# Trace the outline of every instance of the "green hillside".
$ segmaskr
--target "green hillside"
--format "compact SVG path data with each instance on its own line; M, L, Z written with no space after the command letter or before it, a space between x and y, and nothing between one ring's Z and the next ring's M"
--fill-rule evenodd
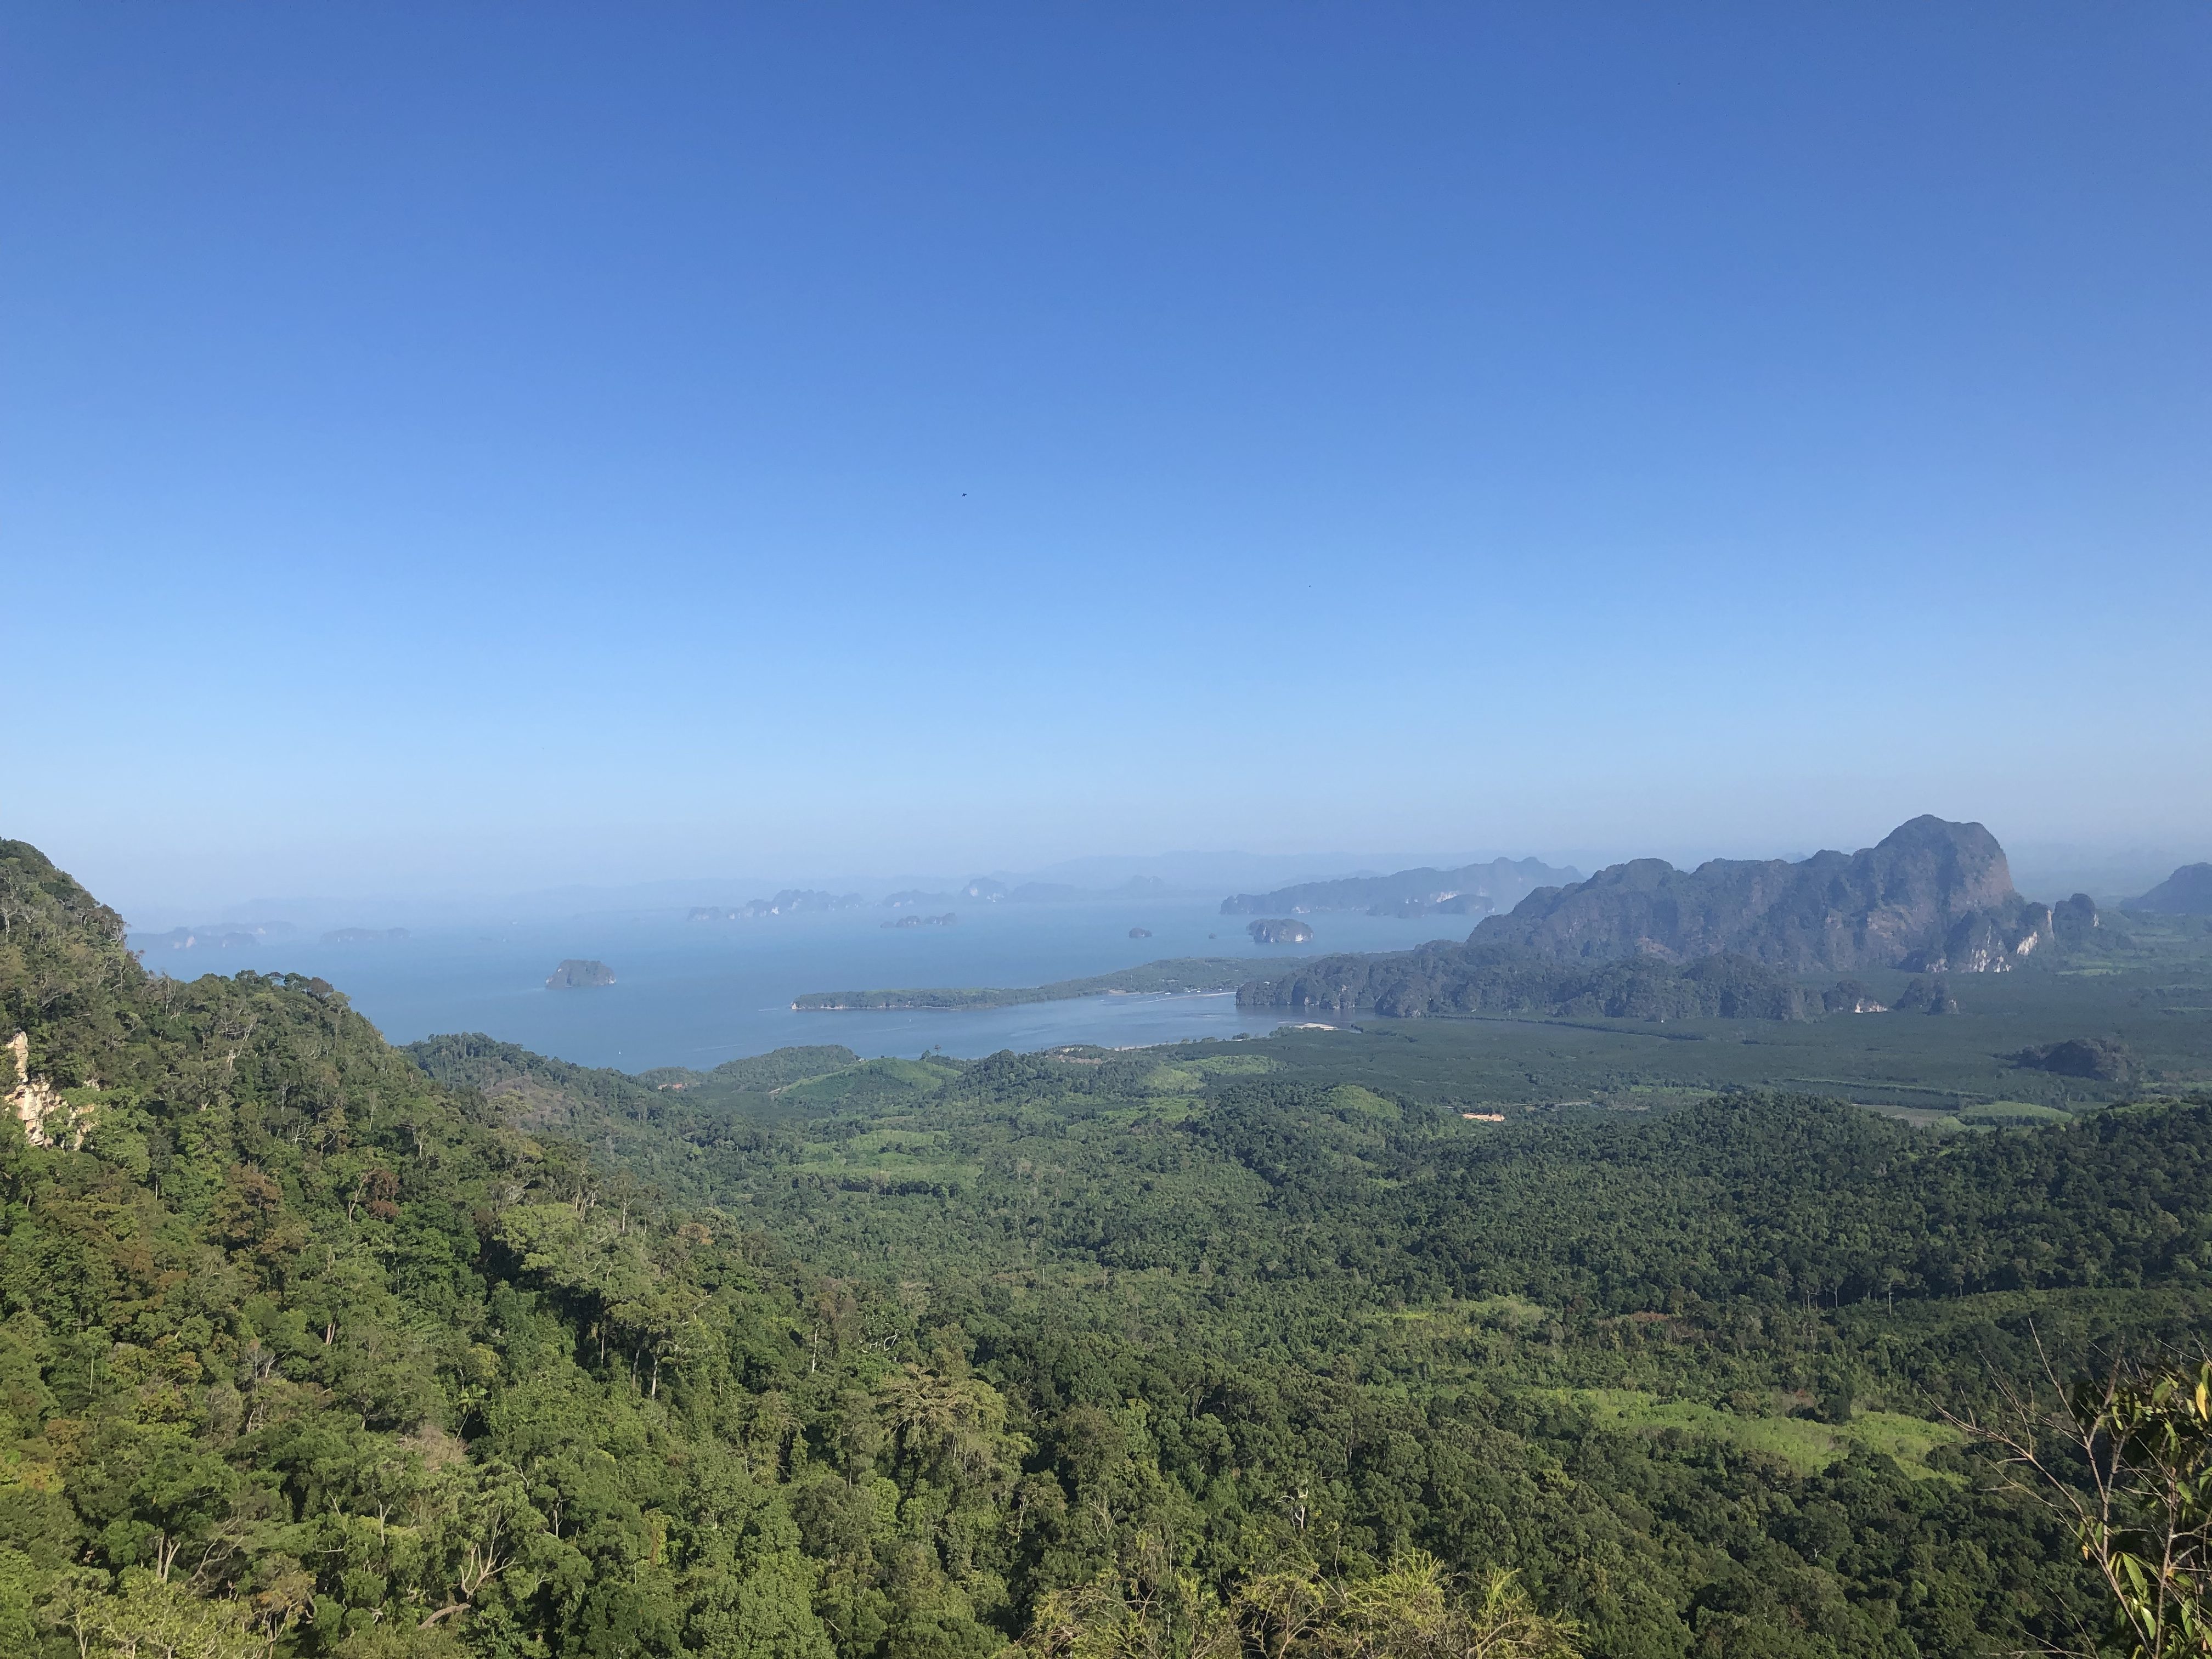
M1507 1097L1506 1067L1441 1025L1133 1052L866 1062L831 1045L642 1078L570 1066L474 1036L394 1048L319 980L150 976L122 948L119 921L27 845L0 842L0 1039L23 1033L0 1159L0 1654L247 1659L461 1656L863 1659L1036 1654L1971 1655L2062 1643L2105 1618L2099 1589L2065 1533L1943 1417L1996 1404L2000 1379L2203 1337L2212 1310L2212 1103L2185 1091L2051 1121L2044 1094L1980 1095L1993 1127L1934 1133L1796 1088L1699 1089L1692 1058L1771 1065L1743 1044L1634 1038L1689 1069L1564 1109L1525 1074L1503 1122L1463 1119L1462 1100ZM1886 1030L1978 1030L1969 1012ZM1629 1036L1565 1029L1600 1049Z

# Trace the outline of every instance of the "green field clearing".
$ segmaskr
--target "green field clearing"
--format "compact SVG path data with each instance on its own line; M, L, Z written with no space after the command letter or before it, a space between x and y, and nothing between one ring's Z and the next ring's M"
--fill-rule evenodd
M1830 1425L1796 1417L1742 1415L1694 1401L1663 1399L1645 1391L1616 1389L1559 1390L1559 1395L1586 1407L1603 1426L1630 1431L1676 1431L1765 1454L1803 1474L1815 1474L1856 1450L1885 1454L1918 1478L1954 1479L1926 1467L1927 1455L1938 1446L1961 1444L1964 1437L1947 1425L1890 1412L1873 1411L1856 1414L1848 1424Z

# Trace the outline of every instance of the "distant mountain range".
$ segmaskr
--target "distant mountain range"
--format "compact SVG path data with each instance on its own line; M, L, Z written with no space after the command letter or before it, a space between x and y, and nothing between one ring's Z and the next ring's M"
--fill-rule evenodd
M771 898L755 898L738 907L702 906L690 908L686 917L689 921L710 923L760 919L771 916L832 911L860 906L864 902L859 894L839 895L825 890L790 889L781 891Z
M907 889L890 894L882 902L886 908L899 909L960 901L986 904L1056 902L1091 899L1157 897L1168 891L1165 884L1155 878L1136 876L1111 889L1086 888L1065 883L1026 882L1014 886L992 877L978 876L951 892Z
M179 927L159 933L139 931L129 934L131 948L142 951L151 950L230 950L254 948L273 939L284 939L298 931L291 923L282 921L262 922L223 922Z
M2139 897L2125 903L2122 908L2155 914L2185 915L2212 915L2212 863L2198 863L2179 867L2168 878Z
M1239 1000L1259 1006L1371 1006L1401 1016L1501 1008L1700 1010L1856 1008L1863 989L1850 982L1807 1005L1793 1000L1790 976L1877 968L1928 973L2006 971L2058 937L2096 927L2095 907L2082 895L2066 901L2062 915L2014 892L2003 850L1984 826L1923 817L1901 826L1872 849L1820 853L1803 861L1715 860L1686 872L1655 858L1612 866L1582 882L1534 890L1505 915L1486 917L1463 944L1382 955L1329 957L1242 989ZM1634 975L1588 972L1610 963L1644 964ZM1563 975L1565 963L1586 971Z
M1389 874L1306 882L1263 893L1241 893L1223 900L1219 914L1265 915L1351 910L1409 917L1431 914L1484 915L1510 907L1536 889L1576 882L1581 878L1574 868L1554 868L1531 858L1515 860L1503 858L1449 870L1421 867Z

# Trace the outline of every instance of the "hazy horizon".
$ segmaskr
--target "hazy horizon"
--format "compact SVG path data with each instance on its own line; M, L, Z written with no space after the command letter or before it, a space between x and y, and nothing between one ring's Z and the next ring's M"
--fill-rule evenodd
M742 875L779 884L865 871L994 872L1206 847L1301 859L1328 848L1493 850L1561 861L1795 854L1866 845L1920 812L1985 822L2009 848L2073 848L2048 866L2131 872L2144 854L2212 856L2212 687L2197 659L2212 611L2212 330L2208 10L1711 7L768 9L229 6L20 9L0 24L0 131L11 234L0 258L0 518L15 651L0 823L127 907L224 907L262 894L489 895Z
M1729 850L1646 848L1534 851L1260 854L1231 850L1088 856L1033 868L966 866L959 873L793 868L773 872L690 872L629 881L583 881L535 886L422 889L336 885L301 892L136 891L86 878L97 895L115 904L135 931L282 920L306 926L646 911L738 902L793 888L859 893L871 904L901 889L949 892L974 878L1063 884L1103 896L1133 878L1158 881L1172 895L1221 896L1319 880L1531 857L1585 876L1632 858L1660 856L1687 869L1712 858L1805 859L1820 848L1796 847ZM2016 884L2028 896L2050 900L2081 890L2107 902L2148 890L2179 866L2212 855L2212 837L2193 848L2104 847L2028 842L2006 847ZM1872 841L1833 845L1833 850L1853 852Z

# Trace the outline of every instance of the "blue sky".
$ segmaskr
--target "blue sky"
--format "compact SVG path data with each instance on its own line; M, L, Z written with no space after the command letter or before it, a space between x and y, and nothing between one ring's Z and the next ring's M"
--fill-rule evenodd
M15 6L0 18L0 549L9 632L4 832L127 897L526 884L706 873L1028 867L1079 854L1205 847L1740 854L1863 844L1917 811L1983 818L2007 839L2212 848L2212 9L2013 3L1978 6Z

